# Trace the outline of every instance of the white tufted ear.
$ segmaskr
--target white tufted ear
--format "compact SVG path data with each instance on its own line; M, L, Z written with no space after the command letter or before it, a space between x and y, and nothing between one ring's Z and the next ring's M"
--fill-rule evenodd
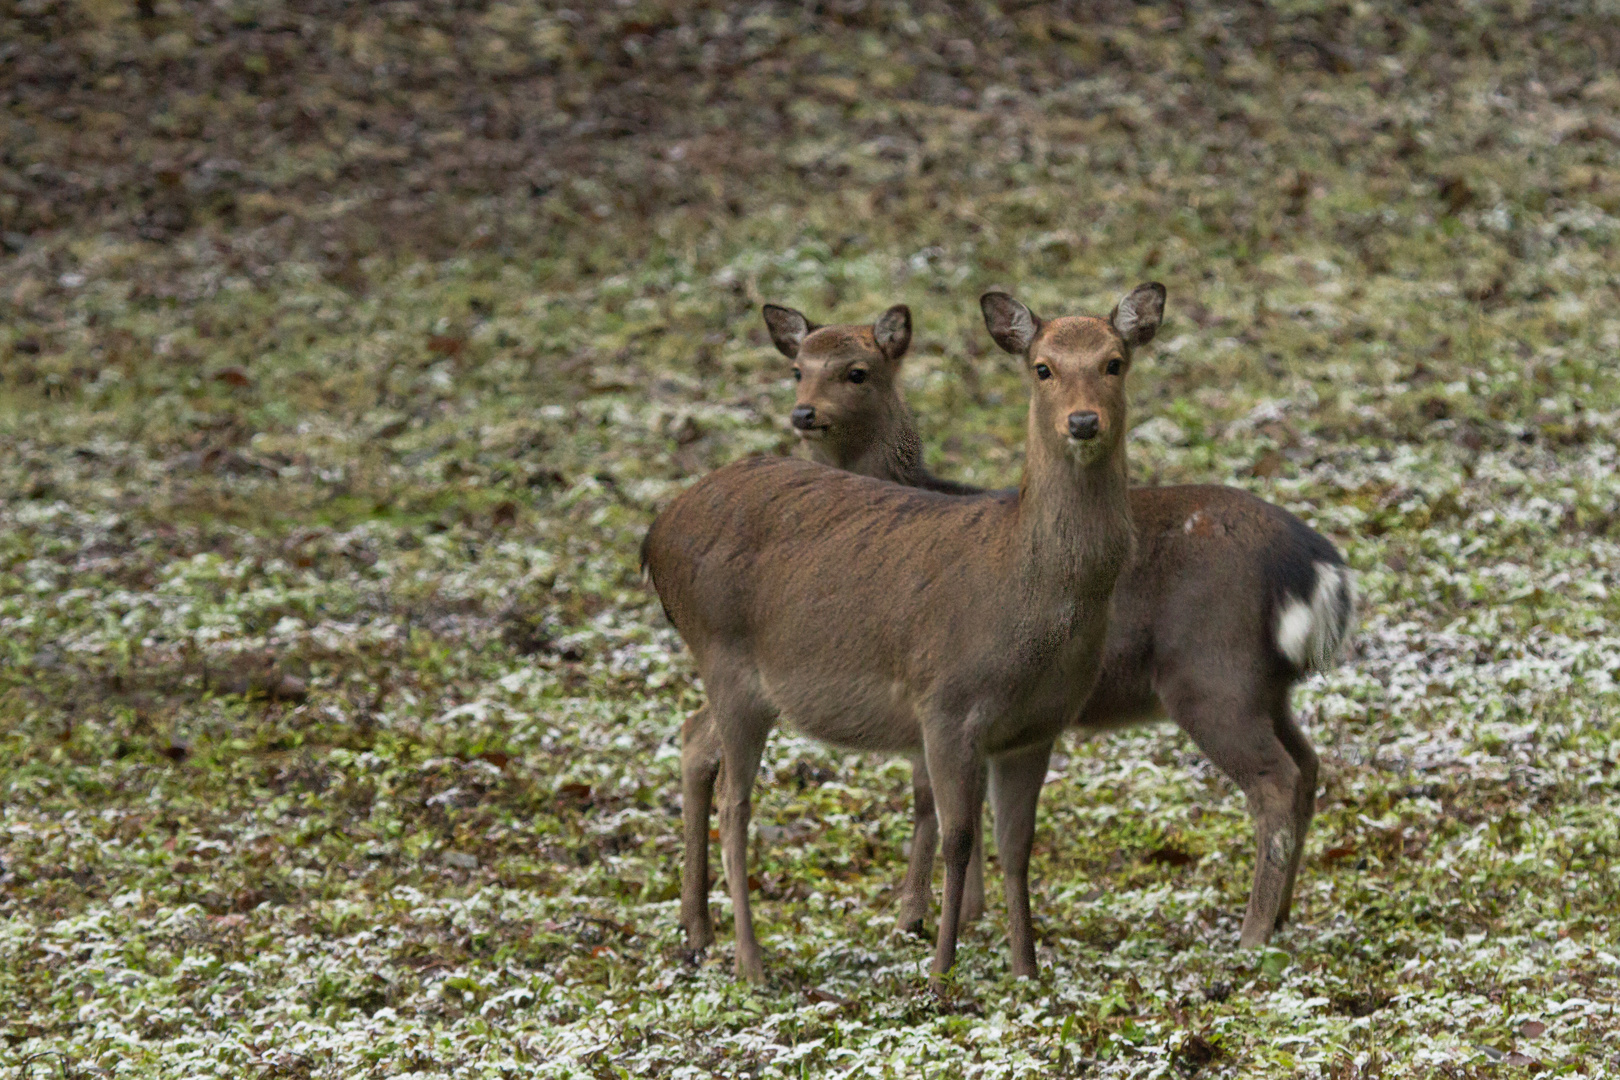
M1129 346L1136 347L1146 344L1152 340L1161 324L1167 291L1162 284L1154 282L1139 285L1116 306L1110 317L1110 322Z
M762 311L774 344L782 354L790 359L796 359L804 338L818 327L797 310L773 304L765 304Z
M908 306L901 304L889 308L871 327L879 349L887 359L894 361L902 357L909 347L912 334L911 315Z
M1021 356L1026 353L1042 325L1041 320L1024 305L1008 294L1001 292L987 292L981 298L981 307L987 328L993 339L1007 352Z

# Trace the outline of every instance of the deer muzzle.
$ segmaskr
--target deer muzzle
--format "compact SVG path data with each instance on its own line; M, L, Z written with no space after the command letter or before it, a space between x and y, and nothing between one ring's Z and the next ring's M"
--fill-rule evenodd
M1070 437L1077 440L1088 441L1096 438L1100 430L1100 415L1094 411L1080 411L1069 414L1067 421L1068 432Z
M794 408L790 415L790 422L794 429L802 436L818 434L826 428L825 424L818 425L816 421L816 411L814 407L809 405L799 405Z

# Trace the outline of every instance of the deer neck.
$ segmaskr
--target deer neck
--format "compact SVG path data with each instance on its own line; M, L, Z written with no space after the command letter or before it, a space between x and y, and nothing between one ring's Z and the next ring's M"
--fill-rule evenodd
M1134 531L1129 510L1124 445L1095 463L1083 464L1072 459L1066 446L1039 436L1032 416L1025 471L1019 488L1018 511L1020 543L1019 552L1025 580L1037 588L1104 596L1111 592L1117 573L1128 563L1134 544Z
M926 487L932 478L923 462L922 443L904 403L895 400L864 427L835 447L812 443L812 457L817 461L847 471L909 486Z

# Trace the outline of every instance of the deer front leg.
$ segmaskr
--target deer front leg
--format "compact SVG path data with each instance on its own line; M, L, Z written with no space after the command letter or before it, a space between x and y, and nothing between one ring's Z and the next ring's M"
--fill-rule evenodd
M943 977L954 964L968 870L976 830L975 821L982 816L985 774L982 754L963 737L960 725L953 725L931 739L925 734L925 755L933 788L946 871L943 901L930 982L936 992L943 989Z
M723 754L719 735L707 705L692 714L684 724L681 760L683 802L682 807L684 849L682 871L682 896L680 920L684 931L688 950L695 955L704 952L713 941L712 922L707 898L710 886L709 847L709 817Z
M764 983L763 958L752 923L748 878L748 828L751 816L751 795L768 730L768 722L754 724L734 716L716 716L723 748L719 823L728 890L733 906L736 945L735 972L737 977L755 983Z
M1037 804L1047 771L1053 743L1049 742L996 757L991 762L990 789L998 849L1005 885L1012 974L1016 977L1034 977L1036 973L1035 949L1028 889L1028 869L1032 847Z
M919 754L912 757L912 774L914 798L914 831L906 875L901 887L898 926L903 931L921 935L931 904L931 888L934 854L940 833L932 789L923 757ZM968 867L961 917L963 925L969 925L981 918L985 910L982 817L976 823L972 854Z

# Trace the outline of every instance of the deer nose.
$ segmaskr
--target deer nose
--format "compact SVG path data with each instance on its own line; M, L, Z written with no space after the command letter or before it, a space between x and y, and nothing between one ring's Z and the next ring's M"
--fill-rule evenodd
M1071 437L1082 440L1089 440L1095 438L1100 428L1100 417L1095 411L1073 412L1067 418L1068 429Z
M813 406L801 405L794 408L790 415L792 426L800 430L808 430L813 426L815 419L815 410Z

